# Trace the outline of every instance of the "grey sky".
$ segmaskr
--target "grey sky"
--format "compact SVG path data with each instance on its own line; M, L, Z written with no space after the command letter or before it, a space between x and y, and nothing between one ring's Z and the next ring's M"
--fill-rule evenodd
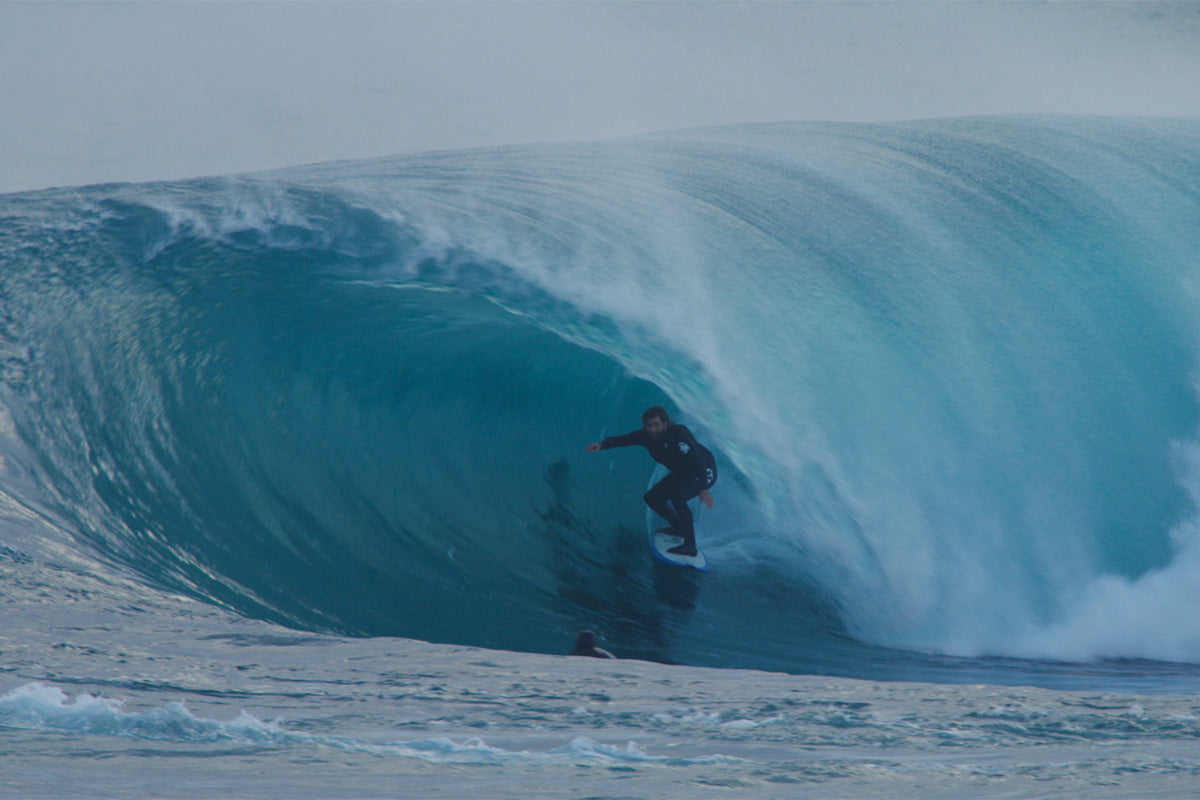
M871 120L986 113L1043 112L1200 116L1200 3L776 2L739 3L483 2L211 2L73 3L0 1L0 192L115 180L143 180L236 172L327 160L502 143L586 139L729 122L796 120Z

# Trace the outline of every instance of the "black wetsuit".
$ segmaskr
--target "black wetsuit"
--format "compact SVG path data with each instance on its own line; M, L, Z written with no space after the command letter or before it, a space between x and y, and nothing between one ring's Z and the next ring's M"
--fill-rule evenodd
M693 517L687 502L715 483L717 476L715 462L711 452L697 442L685 425L671 424L658 439L652 439L645 429L638 429L627 434L604 438L600 444L602 449L635 445L644 446L655 461L667 467L671 472L645 493L644 500L651 509L666 520L675 533L683 537L685 548L695 548Z
M617 658L613 654L606 650L597 646L597 638L594 632L590 631L583 631L578 636L573 650L567 655L574 656L581 656L608 659L613 659Z

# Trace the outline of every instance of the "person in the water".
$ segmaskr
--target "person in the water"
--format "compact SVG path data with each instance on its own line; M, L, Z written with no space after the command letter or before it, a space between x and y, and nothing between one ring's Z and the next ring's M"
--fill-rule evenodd
M582 656L607 659L615 659L616 657L608 651L598 646L598 641L597 636L592 630L584 630L579 633L575 643L574 649L567 655L574 656Z
M667 551L679 555L694 556L698 553L695 541L693 516L687 502L697 496L708 509L714 504L708 489L715 483L717 476L715 461L710 451L696 441L686 426L673 424L664 408L655 405L642 414L643 427L627 434L610 437L588 445L587 452L592 453L611 448L638 445L645 446L652 458L669 469L669 473L644 494L644 500L651 509L669 523L668 527L659 530L681 537L683 542Z

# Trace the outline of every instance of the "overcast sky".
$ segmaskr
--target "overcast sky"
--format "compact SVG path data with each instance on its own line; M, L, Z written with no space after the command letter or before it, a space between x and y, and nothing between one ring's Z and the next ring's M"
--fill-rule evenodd
M117 180L144 180L230 173L337 159L492 144L605 138L634 133L734 122L797 120L874 120L986 113L1054 112L1200 117L1200 3L982 2L679 2L104 2L80 3L0 1L0 192Z

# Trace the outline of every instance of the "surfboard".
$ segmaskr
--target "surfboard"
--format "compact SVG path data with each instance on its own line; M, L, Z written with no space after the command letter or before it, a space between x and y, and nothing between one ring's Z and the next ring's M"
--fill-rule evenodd
M649 533L651 550L655 558L662 562L676 566L690 567L701 572L708 572L708 566L707 559L698 546L696 556L686 556L668 552L669 549L683 543L683 537L659 532L656 528L651 527ZM662 520L655 515L653 525L662 526Z

